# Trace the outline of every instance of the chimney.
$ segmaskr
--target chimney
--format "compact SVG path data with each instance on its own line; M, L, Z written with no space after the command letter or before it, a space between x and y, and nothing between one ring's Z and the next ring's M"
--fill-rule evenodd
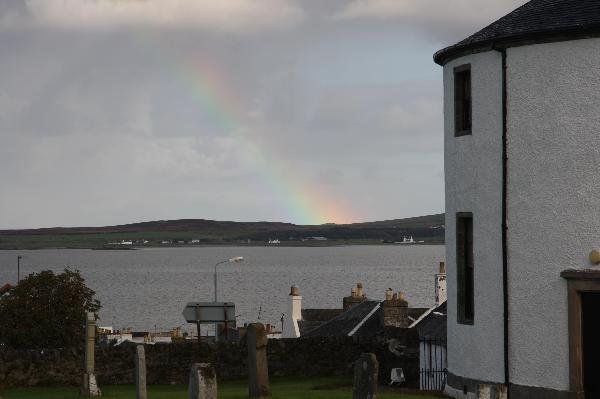
M388 288L385 292L385 300L391 300L393 296L393 290L390 288Z
M410 324L410 319L408 319L408 305L403 292L394 293L390 288L386 292L386 298L382 304L382 323L384 327L392 327L407 328Z
M343 298L343 310L345 311L367 300L366 296L364 292L362 283L358 282L356 288L351 288L351 295Z
M435 302L436 306L438 306L447 300L446 281L446 271L445 262L440 262L439 267L439 272L435 276Z
M360 298L365 297L364 291L363 288L363 284L360 282L357 283L357 288L356 293L357 291L357 296Z
M282 336L285 338L296 338L300 337L300 333L298 323L298 321L302 319L301 311L302 309L302 298L300 295L300 291L297 286L293 285L290 290L288 307L287 312L284 317Z

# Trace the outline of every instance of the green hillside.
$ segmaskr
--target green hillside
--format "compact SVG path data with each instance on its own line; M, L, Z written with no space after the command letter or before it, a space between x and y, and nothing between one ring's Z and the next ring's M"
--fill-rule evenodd
M444 214L432 215L402 219L350 224L298 225L289 223L267 222L241 222L188 219L146 222L112 226L31 229L23 230L0 230L0 249L74 248L127 248L139 246L236 245L266 245L268 240L273 239L281 240L279 245L327 245L393 243L409 236L425 243L444 243ZM114 245L124 240L133 241L133 245Z

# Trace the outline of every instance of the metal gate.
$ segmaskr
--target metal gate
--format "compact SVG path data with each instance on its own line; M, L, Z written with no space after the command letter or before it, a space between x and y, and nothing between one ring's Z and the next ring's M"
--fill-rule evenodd
M421 338L420 343L420 389L431 391L443 391L446 385L447 371L447 360L446 341L438 338Z

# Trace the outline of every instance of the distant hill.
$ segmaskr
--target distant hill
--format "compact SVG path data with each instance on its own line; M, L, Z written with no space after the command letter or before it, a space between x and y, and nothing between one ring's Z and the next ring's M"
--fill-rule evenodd
M9 230L0 230L0 249L64 247L81 248L101 248L110 247L123 240L133 241L135 245L183 245L198 244L221 244L230 245L249 244L258 245L265 244L270 239L279 239L282 245L330 245L350 243L360 244L391 243L402 240L406 236L413 236L415 240L431 243L444 243L444 213L426 216L373 222L346 224L300 225L275 222L242 222L189 219L144 222L113 226L93 227L62 227L35 229ZM314 240L313 237L324 237L328 240L319 239Z

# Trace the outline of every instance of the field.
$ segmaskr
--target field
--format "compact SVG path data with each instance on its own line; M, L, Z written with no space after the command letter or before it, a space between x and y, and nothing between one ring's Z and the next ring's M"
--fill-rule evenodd
M351 384L349 380L336 378L288 379L290 378L280 379L275 378L272 382L273 399L348 399L352 397ZM0 391L0 399L73 399L80 398L77 388L26 388ZM183 386L149 386L147 396L151 399L182 399L187 398L187 388ZM225 382L219 386L219 399L244 399L248 397L246 381L239 381L235 382ZM135 399L135 386L105 386L101 388L103 392L102 399ZM403 394L385 390L377 395L378 399L431 399L434 397L414 394Z

